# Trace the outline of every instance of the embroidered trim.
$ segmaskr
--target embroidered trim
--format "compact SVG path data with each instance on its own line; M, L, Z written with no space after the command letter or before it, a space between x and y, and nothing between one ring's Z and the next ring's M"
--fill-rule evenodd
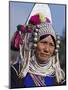
M30 74L36 86L46 86L44 81L44 77L38 76L40 75Z

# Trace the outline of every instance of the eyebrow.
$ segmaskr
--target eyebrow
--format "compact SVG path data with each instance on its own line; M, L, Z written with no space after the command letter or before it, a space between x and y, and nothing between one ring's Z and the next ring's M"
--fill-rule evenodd
M43 43L47 43L47 41L42 41L42 40L39 42ZM49 41L50 44L55 45L54 43L50 42Z

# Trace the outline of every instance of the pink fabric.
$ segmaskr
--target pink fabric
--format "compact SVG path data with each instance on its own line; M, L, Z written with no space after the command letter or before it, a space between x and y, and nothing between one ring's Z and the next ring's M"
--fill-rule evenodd
M46 16L45 19L46 17L46 22L49 23L50 23L50 21Z

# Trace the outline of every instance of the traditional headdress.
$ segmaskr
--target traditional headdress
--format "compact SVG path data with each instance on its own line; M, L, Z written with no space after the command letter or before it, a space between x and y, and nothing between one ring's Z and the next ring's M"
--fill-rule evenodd
M19 76L23 75L22 76L24 77L28 71L29 70L29 66L30 62L32 49L33 49L37 46L37 42L41 36L43 36L49 34L53 36L56 42L56 51L55 49L56 53L55 56L53 58L53 66L55 70L57 80L58 84L62 79L63 81L64 76L63 78L64 74L61 68L60 67L59 59L58 54L59 54L58 52L60 41L60 39L57 33L56 34L52 26L52 22L50 10L48 6L49 5L41 4L36 4L35 7L34 7L32 12L28 19L27 24L25 25L19 25L18 24L17 29L14 39L13 38L12 42L11 46L15 48L18 48L16 49L20 51L20 53L21 59L24 60L23 68L20 73ZM23 48L23 52L22 50Z

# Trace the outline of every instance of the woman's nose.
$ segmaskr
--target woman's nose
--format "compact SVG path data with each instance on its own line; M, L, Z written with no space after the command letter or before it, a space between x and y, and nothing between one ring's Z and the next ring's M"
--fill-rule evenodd
M45 51L44 52L48 53L49 51L49 49L47 48L43 50Z
M44 52L48 53L49 51L49 45L46 45L44 49Z

